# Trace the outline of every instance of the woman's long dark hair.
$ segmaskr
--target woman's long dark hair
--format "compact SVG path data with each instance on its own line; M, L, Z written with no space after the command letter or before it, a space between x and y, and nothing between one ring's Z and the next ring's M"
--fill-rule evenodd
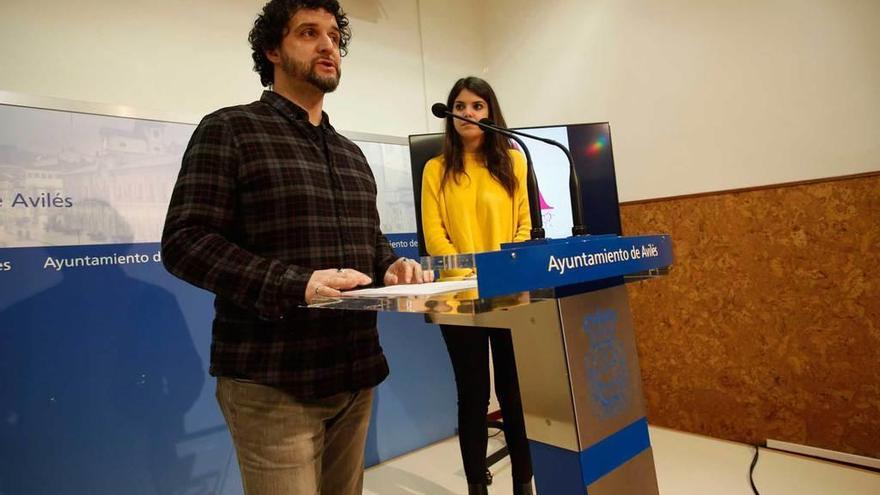
M513 170L513 164L509 152L511 148L509 140L500 134L493 132L485 132L483 141L479 150L491 175L501 184L512 198L517 186ZM452 88L447 99L447 107L451 112L454 107L455 100L462 90L468 90L487 102L489 109L489 119L493 120L497 126L507 127L495 93L491 87L485 80L475 77L467 77L458 80ZM455 129L452 117L447 116L445 127L445 139L443 149L445 168L441 184L441 190L450 178L457 184L462 174L466 175L464 168L464 148L461 138Z

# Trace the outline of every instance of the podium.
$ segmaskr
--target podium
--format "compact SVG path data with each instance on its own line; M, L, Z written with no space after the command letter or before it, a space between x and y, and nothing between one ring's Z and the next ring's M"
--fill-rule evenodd
M421 258L424 269L476 268L476 288L426 295L355 295L317 301L312 307L320 308L425 313L433 323L511 329L518 375L537 491L540 495L657 495L658 490L648 430L637 354L625 282L663 275L672 263L672 242L667 235L632 236L600 235L510 244L497 251L476 254Z

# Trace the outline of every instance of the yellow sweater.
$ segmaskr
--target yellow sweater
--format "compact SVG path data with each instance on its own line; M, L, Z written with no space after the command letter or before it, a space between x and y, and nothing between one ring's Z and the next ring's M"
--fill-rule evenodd
M446 183L441 192L440 185L442 180L445 164L442 156L431 159L425 166L422 182L422 225L428 253L433 256L491 251L499 249L502 243L528 240L531 228L526 183L526 164L523 155L518 151L510 150L514 173L518 186L512 198L502 185L492 177L479 154L466 153L464 157L465 174L460 176L458 182L451 178Z

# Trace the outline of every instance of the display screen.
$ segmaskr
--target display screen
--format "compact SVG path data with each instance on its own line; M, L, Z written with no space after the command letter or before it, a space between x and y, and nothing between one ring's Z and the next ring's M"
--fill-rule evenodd
M581 196L584 222L589 234L621 234L616 183L610 134L609 123L592 123L517 129L526 133L557 141L568 149L572 156L581 186ZM538 183L540 196L539 200L546 237L551 238L562 238L570 236L573 223L569 184L569 164L565 153L557 147L534 139L523 137L524 142L530 151Z
M526 133L556 141L568 149L572 156L581 186L581 198L584 222L589 234L622 234L619 212L618 198L609 123L589 123L525 128L516 129ZM557 147L532 138L522 137L531 155L539 187L539 201L546 238L563 238L571 236L573 221L569 186L570 168L566 154ZM413 186L417 216L420 214L421 171L428 159L440 154L443 140L442 133L410 136L410 148L413 170ZM423 241L421 222L417 222L419 240Z

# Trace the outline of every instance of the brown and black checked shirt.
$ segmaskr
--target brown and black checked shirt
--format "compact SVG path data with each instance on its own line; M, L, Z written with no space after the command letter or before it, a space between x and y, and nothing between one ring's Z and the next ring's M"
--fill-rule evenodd
M304 301L306 284L314 270L345 267L362 271L380 285L387 269L396 257L379 227L374 177L360 148L334 130L325 113L321 126L311 126L306 111L278 94L266 90L258 102L219 110L203 118L190 140L171 199L162 238L162 254L165 267L176 276L216 294L210 369L211 375L244 378L285 389L298 398L314 398L375 386L387 376L388 368L378 340L374 312L311 310L299 307Z

